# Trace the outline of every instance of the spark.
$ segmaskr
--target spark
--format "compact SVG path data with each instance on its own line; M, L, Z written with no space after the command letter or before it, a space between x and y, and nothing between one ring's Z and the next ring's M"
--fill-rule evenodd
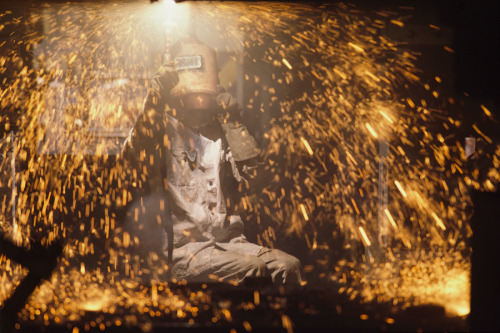
M481 131L479 129L476 125L477 124L473 124L472 126L475 131L480 135L490 144L494 143L493 142L492 140Z
M384 208L384 213L385 213L394 229L396 230L398 229L397 225L392 216L387 208L385 210Z
M404 26L404 23L400 21L394 20L390 20L391 23L399 26L402 27Z
M455 52L452 48L448 46L444 46L444 50L446 50L446 51L451 53L455 53Z
M363 243L364 241L365 246L370 247L371 245L371 243L363 227L362 226L358 227L358 228L362 237Z
M293 327L292 322L289 316L288 316L284 314L282 316L282 325L287 331L287 333L293 333Z
M381 110L378 112L391 124L395 123L394 122L386 113Z
M252 327L250 323L248 321L244 321L243 324L244 327L247 332L251 332L252 331Z
M303 144L307 150L310 155L312 156L314 153L308 142L305 138L301 136L300 138Z
M380 79L372 73L366 70L365 69L365 74L366 74L372 79L376 82L380 82Z
M291 70L292 68L291 64L284 58L283 57L282 61L286 66L287 67Z
M368 130L372 136L376 139L378 139L378 135L375 131L370 124L366 123L365 124L365 125Z
M254 303L256 306L260 305L260 295L259 291L255 290L254 293Z
M361 214L355 201L352 197L351 199L350 199L352 203L354 208L355 208L356 213L359 215Z
M480 106L484 112L489 118L490 116L491 118L492 114L485 106L481 104Z
M341 77L341 78L345 80L347 79L347 75L343 72L339 70L339 69L335 67L334 69L333 69L335 73Z
M361 47L351 42L348 42L348 45L358 52L363 53L366 51Z
M404 190L400 183L398 182L400 181L395 180L394 183L400 192L403 196L405 198L407 198L407 194Z
M306 209L304 205L305 204L300 204L299 206L303 215L305 220L308 221L309 219Z
M447 229L446 228L442 221L436 214L437 213L432 212L432 217L435 219L436 223L443 231Z

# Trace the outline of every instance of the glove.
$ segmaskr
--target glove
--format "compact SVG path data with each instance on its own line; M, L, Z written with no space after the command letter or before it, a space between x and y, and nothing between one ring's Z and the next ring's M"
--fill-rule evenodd
M217 119L220 123L231 151L233 157L236 162L245 161L249 160L258 156L260 151L255 140L240 120L237 104L234 98L231 94L225 92L218 95L216 99L219 108L222 112L218 113Z
M179 83L179 79L177 71L175 69L175 64L172 60L162 65L157 72L153 78L151 84L146 101L146 107L153 107L162 106L166 104L170 96L171 90Z

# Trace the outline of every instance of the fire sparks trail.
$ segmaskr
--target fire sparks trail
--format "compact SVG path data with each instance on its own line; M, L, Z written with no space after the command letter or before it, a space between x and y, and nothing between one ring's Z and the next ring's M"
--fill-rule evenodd
M400 181L395 180L394 183L404 198L407 198L408 196L407 194L399 182Z
M313 275L342 284L341 291L366 300L390 301L401 306L431 302L445 305L449 311L458 315L468 314L469 269L467 239L471 233L466 212L470 205L468 188L494 190L500 181L500 147L495 149L484 180L476 171L468 173L464 151L457 134L460 122L440 106L441 95L435 86L441 79L423 83L414 64L417 57L382 34L384 27L405 28L404 22L388 13L365 14L343 3L319 8L294 4L191 3L177 5L182 9L190 7L192 20L198 31L213 30L227 44L217 50L227 55L227 88L246 82L238 98L245 108L245 117L266 125L260 141L265 143L268 179L261 193L246 196L238 207L247 212L262 245L273 247L283 237L297 237L306 251ZM15 78L0 88L1 107L25 111L12 125L9 116L0 115L0 123L8 133L15 126L21 134L14 150L9 142L0 142L0 188L17 187L14 206L6 195L0 198L0 229L4 235L19 234L24 246L32 238L46 245L61 239L67 240L64 255L51 280L40 287L21 314L24 321L36 320L43 325L59 321L79 321L82 311L107 311L113 315L119 306L136 309L133 316L122 319L133 326L142 316L151 317L166 314L176 318L192 320L211 299L204 291L184 296L174 295L166 282L155 283L151 288L141 287L140 281L161 281L170 269L156 255L141 262L132 250L140 246L138 239L121 228L119 211L131 202L130 188L138 189L147 184L143 170L128 170L114 160L142 105L150 78L162 61L162 36L155 36L151 16L159 22L165 17L147 3L128 3L118 8L110 4L52 4L32 12L27 29L39 26L39 30L28 32L26 40L15 41L25 49L33 49L35 67L28 64L19 52L0 57L0 70L15 69ZM3 303L27 271L4 257L0 257L0 299ZM379 256L375 266L355 244L363 244ZM495 142L474 123L471 128L490 146ZM214 314L214 320L231 320L231 313L226 308ZM339 245L349 257L321 256L326 250L333 254ZM410 95L410 90L397 90L406 85L418 87L424 97ZM291 332L291 319L283 315L282 326ZM244 62L246 74L230 69ZM17 171L15 183L5 170ZM490 119L493 113L481 104L484 114ZM346 243L338 245L336 235L341 233ZM219 17L231 18L231 24L220 21ZM8 216L16 216L16 225L12 225ZM140 208L131 214L139 220ZM256 292L255 304L263 302ZM388 248L380 246L386 237Z

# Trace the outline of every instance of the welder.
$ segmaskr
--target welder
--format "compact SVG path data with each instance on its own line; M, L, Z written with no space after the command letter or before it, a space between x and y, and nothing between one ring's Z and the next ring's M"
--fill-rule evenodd
M180 39L171 49L170 61L166 61L153 78L143 108L126 142L122 155L136 169L142 189L141 199L134 201L130 208L128 230L136 230L139 243L169 260L171 277L176 279L199 282L212 281L241 282L248 278L269 277L276 283L296 284L301 282L301 264L297 258L277 249L271 249L249 242L243 234L243 222L237 211L240 193L259 178L259 147L242 122L238 106L233 97L219 87L216 52L192 36Z

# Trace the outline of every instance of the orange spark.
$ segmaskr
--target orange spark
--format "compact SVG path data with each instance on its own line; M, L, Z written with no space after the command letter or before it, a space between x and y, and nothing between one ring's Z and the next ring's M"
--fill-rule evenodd
M388 218L391 223L391 224L396 231L398 229L397 225L394 220L388 209L384 209L384 212Z
M436 223L443 231L447 229L446 228L442 221L436 214L437 213L432 212L432 217L435 219Z
M302 204L300 204L300 208L305 220L308 221L309 219L308 214L307 214L305 206Z
M291 71L292 67L291 64L284 58L283 57L282 61Z
M406 197L407 199L407 194L401 185L396 179L394 182L394 183L405 199Z
M490 144L492 144L493 141L481 131L479 129L474 123L472 126L475 131L480 135Z
M483 105L481 104L480 106L484 112L488 117L491 117L492 115L490 111Z
M365 231L361 225L359 228L358 228L362 237L363 242L364 242L367 247L371 246L371 243Z
M357 45L351 42L349 42L348 45L358 52L363 53L365 52L364 49Z
M391 124L393 124L393 120L385 113L383 111L379 111L380 114Z
M444 49L447 51L451 53L455 53L455 51L451 48L447 46L444 46Z
M366 123L365 124L365 125L368 130L375 139L378 139L378 135L373 128L372 128L370 124Z
M404 23L400 21L394 20L390 20L391 23L399 26L402 27L404 26Z
M306 148L308 152L311 156L313 155L313 151L308 142L304 137L302 137L300 138L302 142Z

